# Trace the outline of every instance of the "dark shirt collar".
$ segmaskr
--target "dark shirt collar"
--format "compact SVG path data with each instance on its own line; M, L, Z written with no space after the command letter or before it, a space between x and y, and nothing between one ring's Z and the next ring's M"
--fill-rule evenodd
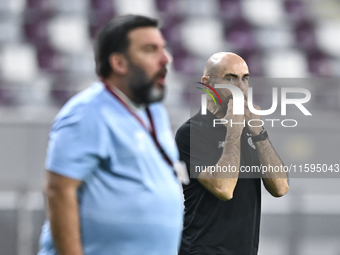
M225 128L225 126L221 124L215 125L215 127L213 127L213 123L214 119L220 119L218 118L212 113L208 110L206 111L207 113L206 115L202 115L201 112L201 108L197 114L207 126L212 127L210 128L216 129Z

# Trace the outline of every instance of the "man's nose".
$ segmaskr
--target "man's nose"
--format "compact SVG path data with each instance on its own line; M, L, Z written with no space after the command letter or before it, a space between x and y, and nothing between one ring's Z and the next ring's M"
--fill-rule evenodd
M172 62L172 57L170 53L165 49L164 49L162 53L161 60L161 64L164 65L165 65Z
M241 90L243 93L243 94L247 91L247 87L246 83L242 81L242 80L241 78L238 82L238 86Z

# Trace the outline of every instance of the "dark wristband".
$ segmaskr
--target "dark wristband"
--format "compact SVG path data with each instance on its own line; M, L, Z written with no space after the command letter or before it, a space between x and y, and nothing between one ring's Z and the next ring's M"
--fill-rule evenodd
M260 141L265 140L269 138L267 131L261 131L259 135L255 136L252 137L253 144L254 143Z

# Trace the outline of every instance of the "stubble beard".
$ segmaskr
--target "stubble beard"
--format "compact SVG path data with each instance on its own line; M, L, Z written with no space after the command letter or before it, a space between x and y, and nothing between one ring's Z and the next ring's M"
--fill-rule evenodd
M154 85L156 81L162 73L166 71L165 66L151 78L152 79L148 78L144 70L138 66L129 61L130 74L130 78L128 82L128 86L132 92L133 100L136 104L141 105L148 105L152 103L161 101L164 99L165 91L165 87L157 88Z

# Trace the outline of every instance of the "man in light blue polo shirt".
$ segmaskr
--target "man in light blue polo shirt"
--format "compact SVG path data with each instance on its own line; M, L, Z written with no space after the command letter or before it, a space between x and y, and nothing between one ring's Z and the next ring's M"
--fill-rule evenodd
M65 255L175 255L178 249L182 227L182 202L181 187L174 170L178 156L165 109L159 102L164 98L166 66L169 60L165 48L165 42L157 26L157 21L143 16L129 15L119 17L108 23L99 33L95 45L96 69L101 81L75 96L64 106L55 119L51 130L46 163L47 173L45 191L48 204L48 219L44 224L40 241L40 255L60 254Z

